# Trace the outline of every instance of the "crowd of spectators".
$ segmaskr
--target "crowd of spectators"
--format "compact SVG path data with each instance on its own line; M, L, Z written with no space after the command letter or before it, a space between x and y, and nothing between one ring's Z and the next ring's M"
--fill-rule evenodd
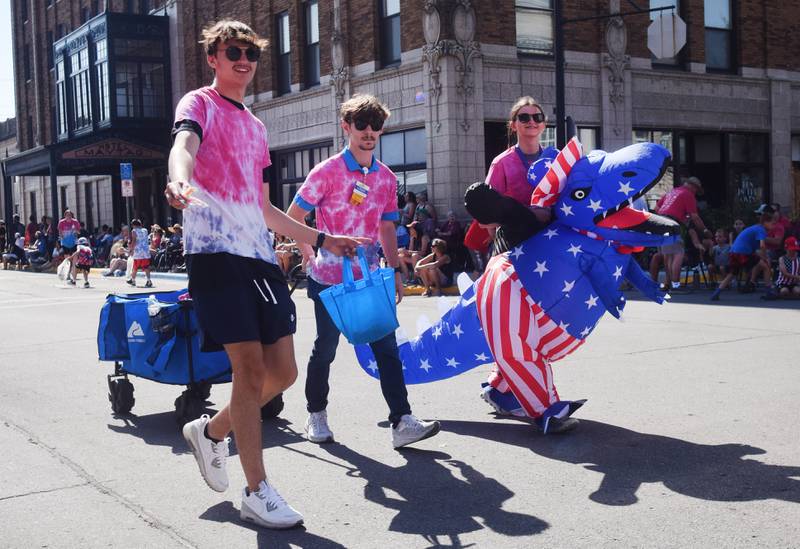
M42 216L41 221L37 222L35 216L31 216L27 225L22 225L19 215L14 215L9 224L0 219L0 250L4 269L28 270L37 272L55 271L64 259L73 257L79 250L79 245L84 245L92 251L92 267L105 267L104 276L122 276L129 271L128 260L132 256L130 227L123 225L117 232L106 224L89 230L84 223L76 219L71 211L67 208L62 219L55 224L49 216ZM165 231L157 223L149 227L141 226L140 245L149 252L152 266L155 270L178 271L185 269L183 257L182 228L180 224L174 224Z

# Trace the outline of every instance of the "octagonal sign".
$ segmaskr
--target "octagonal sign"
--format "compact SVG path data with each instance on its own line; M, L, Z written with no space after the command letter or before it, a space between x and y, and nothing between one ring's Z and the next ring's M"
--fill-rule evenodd
M647 37L647 44L648 48L657 59L661 59L675 57L686 43L686 24L678 15L674 13L668 14L661 14L654 19L648 28Z

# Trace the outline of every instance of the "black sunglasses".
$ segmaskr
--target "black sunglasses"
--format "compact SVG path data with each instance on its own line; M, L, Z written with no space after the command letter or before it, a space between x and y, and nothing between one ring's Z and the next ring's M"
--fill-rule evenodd
M369 125L373 131L377 132L381 130L384 124L384 120L380 118L376 117L371 119L357 118L352 119L352 123L358 131L364 131Z
M535 123L540 124L544 122L546 118L544 114L540 112L540 113L531 114L527 113L522 113L517 115L516 118L519 121L523 123L529 123L532 119Z
M259 60L261 53L260 49L258 49L252 46L245 48L234 46L230 46L225 49L225 54L228 60L235 62L240 60L242 56L243 51L247 59L250 62L256 62Z

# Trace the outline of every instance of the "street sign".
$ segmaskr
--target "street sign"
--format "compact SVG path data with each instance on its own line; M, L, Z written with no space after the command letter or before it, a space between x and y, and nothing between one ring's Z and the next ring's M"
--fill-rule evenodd
M675 57L686 43L686 23L675 13L657 15L648 28L647 37L647 44L648 48L657 59L663 59Z
M121 195L124 197L134 197L133 183L133 179L121 179L121 187L122 191Z
M131 163L120 163L120 178L123 180L133 180L133 171Z

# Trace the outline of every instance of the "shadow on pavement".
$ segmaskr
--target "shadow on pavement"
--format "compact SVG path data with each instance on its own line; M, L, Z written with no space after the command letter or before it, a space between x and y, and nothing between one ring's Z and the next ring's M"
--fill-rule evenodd
M345 546L326 538L310 533L302 526L286 530L270 530L262 528L251 523L240 519L238 510L231 502L227 501L213 506L201 515L200 519L223 523L233 523L257 532L257 547L262 548L279 549L297 547L321 549L343 549Z
M548 523L534 516L502 510L502 504L514 496L513 492L496 480L485 476L466 463L454 459L444 452L407 449L400 451L407 463L399 467L392 467L358 453L342 445L334 443L320 446L332 456L351 464L345 475L366 480L364 495L367 500L398 512L391 522L388 530L402 533L420 535L433 547L470 547L461 543L459 535L485 528L507 536L528 536L540 533L549 527Z
M700 288L670 294L670 303L736 307L795 310L800 309L800 300L794 299L785 299L765 300L760 298L765 294L762 287L756 293L742 294L734 290L727 290L722 293L719 301L710 301L713 288ZM626 301L640 301L653 303L648 299L644 297L636 290L624 291Z
M594 421L582 420L577 431L561 436L541 436L529 425L518 423L443 421L443 429L455 433L527 448L545 458L581 465L604 475L599 488L588 497L593 501L607 505L631 505L638 501L636 493L642 483L660 483L676 493L695 498L714 501L754 501L772 499L800 503L800 479L800 466L769 465L744 457L767 453L763 449L741 444L704 445L664 436L642 433Z

